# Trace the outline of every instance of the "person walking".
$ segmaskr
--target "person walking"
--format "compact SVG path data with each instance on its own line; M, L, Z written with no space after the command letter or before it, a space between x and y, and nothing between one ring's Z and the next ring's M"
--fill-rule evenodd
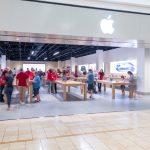
M136 80L132 72L130 71L127 72L129 76L128 81L129 79L129 98L131 98L135 97L136 89Z
M48 92L50 95L53 91L53 82L52 84L53 78L53 73L52 69L49 69L47 73L47 78L48 88Z
M5 92L7 99L7 103L8 107L7 109L9 112L11 103L11 98L13 90L13 79L14 81L13 75L11 71L10 71L6 73L6 77L5 86Z
M94 77L93 72L90 68L87 76L88 90L90 94L90 97L88 98L93 99L93 95L94 81Z
M25 95L29 80L29 76L24 72L23 73L23 69L20 69L20 72L17 74L16 79L16 85L19 91L19 98L20 104L25 104L25 100L23 99L25 99Z
M40 102L41 101L39 92L40 88L41 80L39 75L38 72L35 72L35 76L32 82L33 82L33 87L34 97L38 98L34 101L36 102Z

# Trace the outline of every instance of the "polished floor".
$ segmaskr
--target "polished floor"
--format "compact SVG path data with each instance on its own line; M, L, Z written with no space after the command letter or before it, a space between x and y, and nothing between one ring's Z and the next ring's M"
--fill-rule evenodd
M42 117L45 116L45 117L52 116L73 115L78 114L86 114L110 112L121 112L128 111L145 110L150 109L150 101L149 96L145 96L137 95L136 98L130 99L128 97L128 93L127 91L125 96L121 96L121 92L120 90L116 90L116 99L112 101L111 94L111 89L107 89L106 93L102 92L103 93L94 94L94 99L91 100L89 99L85 101L82 98L79 88L71 88L71 93L67 102L63 100L61 87L60 89L59 87L58 94L55 95L47 94L47 88L45 87L46 88L41 88L41 97L42 101L39 103L32 104L20 105L14 101L18 102L17 91L14 92L13 97L12 103L13 103L11 112L7 111L6 109L6 105L4 104L0 104L0 120L17 119Z
M35 118L36 119L24 119L4 121L0 121L0 150L150 150L150 110L143 110L141 111L115 112L109 113L87 114L67 116Z

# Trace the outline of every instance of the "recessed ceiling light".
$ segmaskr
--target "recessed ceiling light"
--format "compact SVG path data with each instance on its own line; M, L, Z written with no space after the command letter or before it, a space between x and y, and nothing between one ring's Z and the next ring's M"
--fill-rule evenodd
M19 41L19 38L17 36L16 41Z
M58 52L56 52L52 55L54 56L59 54L59 50Z
M34 52L34 51L32 51L31 53L33 56Z

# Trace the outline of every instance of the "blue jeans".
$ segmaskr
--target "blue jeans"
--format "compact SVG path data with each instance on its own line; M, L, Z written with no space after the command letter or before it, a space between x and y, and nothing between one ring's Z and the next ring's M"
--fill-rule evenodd
M51 90L52 82L48 80L47 84L48 82L48 93L51 93Z

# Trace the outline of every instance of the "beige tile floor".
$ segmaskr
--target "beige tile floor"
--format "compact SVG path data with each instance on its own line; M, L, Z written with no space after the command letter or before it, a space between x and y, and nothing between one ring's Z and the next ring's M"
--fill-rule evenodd
M138 111L122 112L106 113L92 114L78 115L68 116L52 117L32 119L27 119L4 121L0 121L0 150L150 150L150 109L145 111Z

